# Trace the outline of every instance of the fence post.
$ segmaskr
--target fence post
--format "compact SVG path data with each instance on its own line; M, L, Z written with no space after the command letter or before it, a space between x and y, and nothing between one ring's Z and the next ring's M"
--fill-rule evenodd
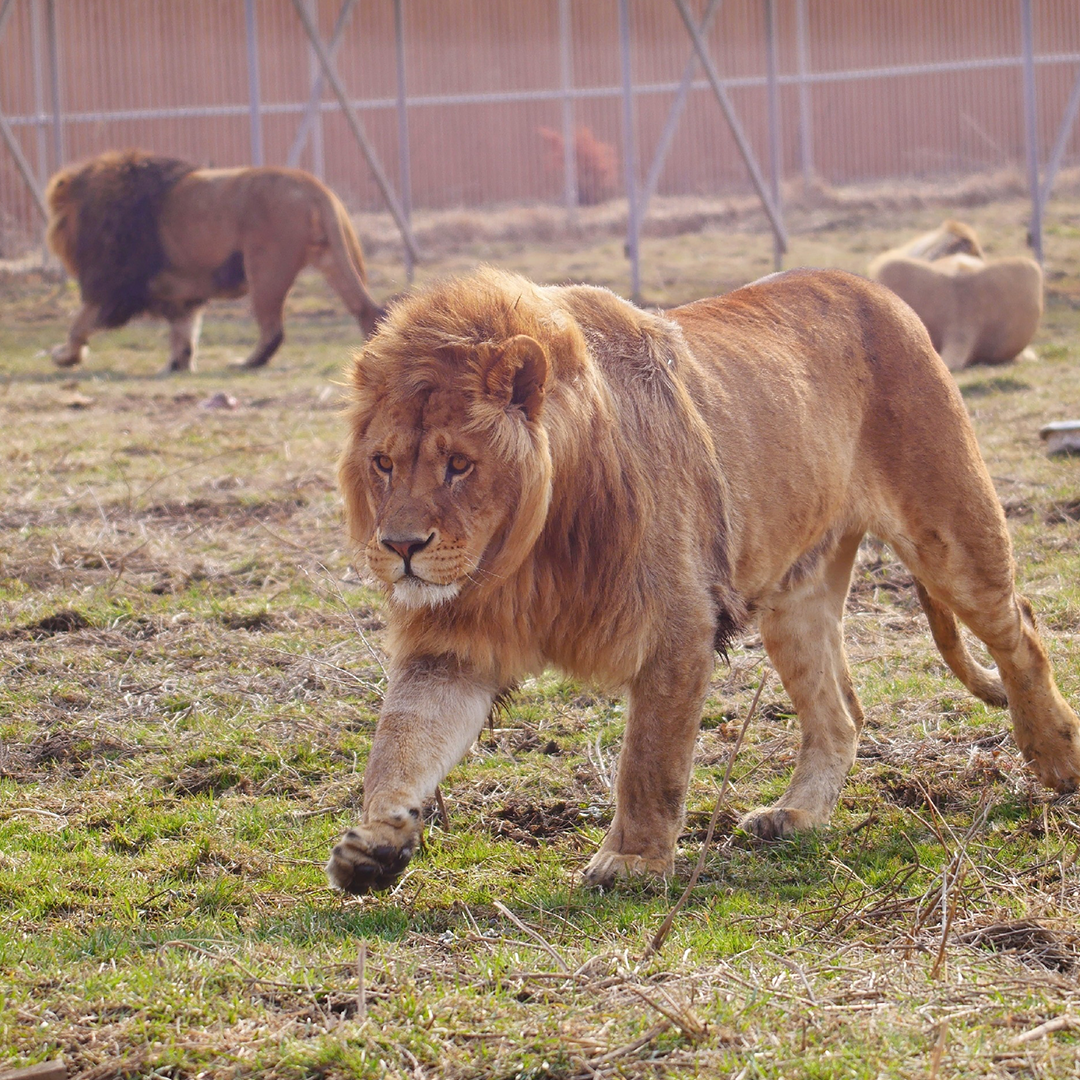
M636 303L640 302L640 264L639 241L640 226L637 206L636 145L634 127L633 89L631 63L631 43L628 0L619 0L619 28L621 44L623 112L623 146L624 168L628 202L628 228L627 251L631 264L631 299Z
M313 166L312 171L321 180L325 180L325 165L323 131L323 121L321 109L322 77L317 56L309 46L308 53L308 78L313 88L318 86L318 97L315 101L315 106L311 116L311 142ZM307 0L314 8L319 0ZM315 94L313 89L313 99Z
M765 0L765 11L767 62L767 104L769 135L769 147L772 199L778 213L782 213L781 192L782 154L778 78L778 64L776 28L776 0ZM774 270L779 271L782 267L784 249L775 231L773 232Z
M810 97L810 88L806 80L809 66L808 53L806 0L795 0L796 30L796 57L798 77L799 111L799 143L801 168L804 181L808 184L814 177L812 115Z
M248 75L249 97L251 152L252 164L256 166L264 165L258 61L258 42L255 9L255 0L245 0L245 21Z
M1042 207L1040 195L1036 91L1034 65L1034 41L1032 7L1031 0L1021 0L1021 19L1023 62L1024 120L1028 178L1032 204L1032 212L1029 239L1036 260L1042 263Z
M58 171L66 161L65 143L63 134L59 53L55 0L46 0L46 13L52 117L53 151L54 156L53 169Z
M571 92L573 85L572 45L570 0L559 0L558 14L559 18L560 74L562 95L561 102L563 150L564 198L568 224L573 224L577 217L578 195L574 108Z
M411 224L411 164L409 140L405 56L405 32L403 0L394 0L397 82L397 105L401 201L402 211L405 221ZM405 264L407 280L413 282L415 262L411 248L405 244Z
M44 49L43 0L31 0L31 53L35 120L34 126L36 147L38 181L43 187L49 177L47 131L45 119L45 76L43 60Z

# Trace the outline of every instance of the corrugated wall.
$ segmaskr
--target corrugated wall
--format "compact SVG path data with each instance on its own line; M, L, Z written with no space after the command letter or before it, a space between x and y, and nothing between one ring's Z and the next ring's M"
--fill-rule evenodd
M248 44L256 45L263 155L266 163L285 163L318 69L291 0L254 0L253 39L242 0L10 0L8 22L0 42L0 108L39 183L58 165L112 147L137 145L207 163L240 164L252 161ZM776 0L783 168L788 177L809 167L830 183L949 176L1024 164L1020 0ZM434 208L563 200L564 182L554 134L563 131L564 102L571 101L573 126L589 129L599 178L585 195L623 195L618 0L402 0L412 206ZM337 53L338 69L391 182L401 191L394 0L358 0ZM667 0L629 0L639 177L644 178L693 47L675 5ZM719 195L749 189L746 170L700 66L658 187L659 194ZM764 170L767 165L765 0L723 0L708 33L710 51ZM1040 146L1045 159L1080 67L1080 4L1075 0L1033 0ZM380 208L380 193L328 87L315 133L299 162L324 176L354 210ZM36 211L6 147L0 143L0 243L36 234ZM326 39L330 37L340 0L306 0ZM55 128L49 16L55 20L55 68L61 124ZM1073 131L1065 163L1080 161L1080 134ZM564 81L562 41L568 44L569 82ZM688 0L699 20L706 0Z

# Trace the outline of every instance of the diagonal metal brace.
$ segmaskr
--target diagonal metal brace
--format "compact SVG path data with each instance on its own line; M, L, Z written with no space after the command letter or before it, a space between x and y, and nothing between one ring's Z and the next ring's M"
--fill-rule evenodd
M320 107L323 88L323 77L320 73L313 82L309 100L286 160L287 167L296 168ZM331 62L335 62L340 40L357 0L343 0L327 48L327 52Z
M643 220L646 216L649 202L655 193L662 172L667 160L670 148L687 102L697 64L696 53L692 53L688 59L680 85L657 144L652 163L644 186L640 215ZM722 0L710 0L698 28L702 34L707 33L714 15Z
M346 120L362 151L375 180L394 218L409 253L414 260L420 261L420 254L409 223L373 148L364 133L358 116L350 101L332 60L328 54L317 29L302 0L292 0L293 6L310 40L323 71L338 100Z
M746 164L755 189L772 226L780 253L788 249L787 235L781 216L768 191L750 145L733 106L710 58L706 44L686 5L686 0L673 0L693 41L696 52Z
M1072 128L1080 111L1080 72L1078 72L1063 117L1057 138L1049 159L1039 197L1040 205L1045 206L1050 196Z

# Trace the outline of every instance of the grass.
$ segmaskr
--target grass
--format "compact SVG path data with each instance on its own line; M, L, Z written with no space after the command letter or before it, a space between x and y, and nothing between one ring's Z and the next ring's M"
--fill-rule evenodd
M22 276L0 284L0 772L0 1070L61 1056L79 1080L119 1077L433 1077L523 1080L626 1076L775 1078L1060 1077L1080 1070L1079 817L1076 799L1055 799L1030 780L1007 733L1007 716L967 697L935 653L905 571L885 548L865 546L848 609L849 654L868 719L858 761L828 830L762 848L732 830L739 813L783 791L798 736L788 701L771 681L744 742L702 875L658 955L641 959L694 867L731 750L764 668L760 641L751 632L717 673L707 705L675 880L594 893L575 883L611 816L610 780L623 722L622 703L551 673L526 684L443 786L448 824L433 807L425 847L393 894L356 900L330 891L321 869L331 843L358 813L365 756L384 684L381 604L352 570L333 477L342 431L339 376L356 340L355 328L317 280L303 277L291 302L286 346L266 371L250 376L227 366L246 353L254 332L242 304L211 306L198 373L163 379L164 330L144 321L95 339L91 364L74 374L54 371L42 352L60 339L75 298L70 289ZM1012 527L1022 585L1037 607L1064 692L1080 691L1080 559L1076 459L1046 456L1037 428L1080 409L1079 203L1062 199L1048 210L1048 304L1033 364L962 372L958 379ZM793 209L791 264L863 267L869 255L952 213L972 221L996 253L1020 250L1024 203L1004 200L967 207ZM751 218L644 241L646 299L666 305L730 287L771 269L771 243ZM618 238L476 240L441 249L418 280L486 259L550 280L573 278L629 289ZM377 296L403 284L389 255L371 258ZM219 391L235 399L235 408L204 408Z

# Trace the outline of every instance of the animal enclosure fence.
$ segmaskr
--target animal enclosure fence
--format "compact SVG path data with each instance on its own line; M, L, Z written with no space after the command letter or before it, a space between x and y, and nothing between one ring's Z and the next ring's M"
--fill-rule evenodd
M783 248L779 182L799 175L831 184L952 177L1007 168L1023 169L1032 193L1033 240L1038 248L1041 213L1058 167L1080 162L1080 3L1065 0L712 0L0 0L0 255L26 251L40 236L42 186L57 166L112 147L138 146L214 165L297 163L324 178L354 211L394 207L405 235L413 209L552 203L564 205L627 199L631 251L653 195L724 196L757 189Z

